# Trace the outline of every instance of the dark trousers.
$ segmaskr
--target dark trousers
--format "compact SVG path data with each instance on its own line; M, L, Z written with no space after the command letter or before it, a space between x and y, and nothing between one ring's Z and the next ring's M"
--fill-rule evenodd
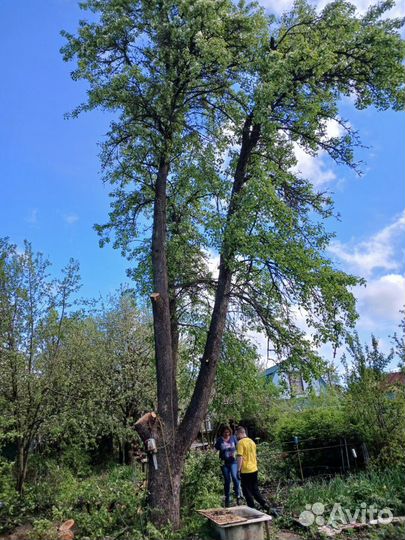
M256 500L262 507L266 508L268 505L266 501L262 496L259 490L258 483L258 475L257 471L252 473L241 473L241 485L243 494L249 507L254 508L254 500Z

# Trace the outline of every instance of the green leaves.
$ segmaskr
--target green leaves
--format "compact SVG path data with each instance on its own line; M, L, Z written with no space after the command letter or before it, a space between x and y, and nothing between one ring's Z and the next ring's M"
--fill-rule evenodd
M305 1L296 1L291 11L276 21L252 6L207 0L191 1L93 0L83 5L92 12L91 22L81 22L76 35L65 34L64 59L77 61L73 77L88 80L88 101L77 111L99 107L115 114L101 152L105 180L112 185L112 200L108 223L96 226L102 244L113 239L113 243L133 264L129 274L135 278L138 292L143 296L152 292L150 246L156 176L160 162L168 163L165 246L167 254L172 323L184 340L195 339L189 326L201 329L208 325L217 283L215 260L219 254L232 276L229 305L246 326L266 333L275 351L297 364L308 363L318 369L320 361L313 347L329 340L337 347L356 320L354 297L349 290L361 280L334 269L326 250L332 235L326 229L325 220L333 216L332 198L314 187L312 178L304 178L296 169L296 145L313 155L324 151L333 161L356 169L355 150L359 143L358 134L338 115L341 97L351 96L358 108L370 107L401 109L404 105L404 44L397 32L402 23L382 17L391 4L387 2L370 9L364 16L358 15L353 4L340 0L330 3L319 13ZM297 328L295 313L301 308L311 336ZM330 125L337 127L331 135Z
M347 418L368 444L372 456L378 464L395 465L404 465L403 453L398 451L405 432L405 393L402 385L389 385L387 375L384 371L393 359L394 353L385 354L380 351L377 339L372 335L371 340L371 346L362 346L356 333L348 344L348 351L351 357L350 368L344 356L343 360L346 366L346 381L348 389L345 404Z

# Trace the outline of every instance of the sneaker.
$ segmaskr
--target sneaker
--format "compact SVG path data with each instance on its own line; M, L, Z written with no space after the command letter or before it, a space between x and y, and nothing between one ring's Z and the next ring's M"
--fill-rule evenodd
M237 506L243 505L243 498L241 497L237 497Z
M225 501L225 508L229 508L231 506L230 501L231 500L227 499Z
M279 518L280 516L280 514L277 508L272 507L268 506L266 506L266 513L275 518Z

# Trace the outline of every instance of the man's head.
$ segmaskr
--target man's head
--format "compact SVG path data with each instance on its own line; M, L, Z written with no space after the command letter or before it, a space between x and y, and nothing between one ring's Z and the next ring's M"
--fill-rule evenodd
M240 426L236 429L235 433L238 440L243 439L241 438L247 437L246 431L244 427Z

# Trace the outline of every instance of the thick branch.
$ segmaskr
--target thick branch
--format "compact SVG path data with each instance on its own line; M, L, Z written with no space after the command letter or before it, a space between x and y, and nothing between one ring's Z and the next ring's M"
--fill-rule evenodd
M177 441L179 453L188 447L197 435L207 411L210 396L215 377L217 365L221 350L230 296L232 273L230 262L234 259L235 249L229 246L226 240L226 229L220 259L218 282L215 297L215 301L205 347L197 380L191 400L179 429L179 436ZM247 168L252 152L259 140L260 134L260 125L253 123L253 113L246 118L242 134L242 142L238 162L235 172L233 185L227 218L227 230L233 215L237 212L238 202L238 196L247 179Z

